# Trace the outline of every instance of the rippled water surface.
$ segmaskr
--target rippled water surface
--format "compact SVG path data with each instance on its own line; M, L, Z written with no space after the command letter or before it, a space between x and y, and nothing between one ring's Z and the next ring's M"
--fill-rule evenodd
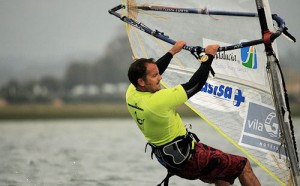
M150 159L150 147L148 153L144 153L145 141L139 130L130 119L99 119L97 120L55 120L1 121L0 127L0 186L27 186L31 185L42 186L135 186L153 186L158 184L166 175L166 170L155 161ZM201 120L193 118L184 118L185 122L193 124L193 132L197 133L201 140L203 142L232 153L238 153L236 149L226 142L208 126ZM170 186L177 186L182 185L189 186L208 185L198 181L190 181L181 179L177 177L172 177L170 181ZM277 185L272 183L272 179L267 176L256 166L253 167L260 180L266 185ZM294 124L296 128L297 139L299 148L300 119L294 119ZM239 185L238 180L235 185Z

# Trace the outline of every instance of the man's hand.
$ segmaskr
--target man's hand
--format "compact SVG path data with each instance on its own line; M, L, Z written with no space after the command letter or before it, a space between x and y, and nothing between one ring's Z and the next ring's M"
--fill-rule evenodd
M186 42L181 40L180 40L178 41L174 44L174 46L169 50L169 54L170 52L174 57L174 55L182 50L182 49L186 44Z
M208 45L205 49L205 53L208 54L215 56L220 46L216 44L214 45Z

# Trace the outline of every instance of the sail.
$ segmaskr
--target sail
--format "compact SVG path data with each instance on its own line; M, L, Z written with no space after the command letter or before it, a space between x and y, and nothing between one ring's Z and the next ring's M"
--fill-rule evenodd
M269 72L265 47L262 43L261 45L249 46L233 50L218 52L212 64L216 76L210 76L200 92L187 101L187 105L217 131L219 132L242 152L254 163L258 165L278 184L289 185L293 184L288 154L275 107ZM257 15L257 5L255 1L245 0L189 0L185 1L177 0L166 0L162 1L152 0L128 0L123 2L125 6L123 14L135 21L134 26L127 24L127 31L134 58L151 58L158 59L171 48L170 44L154 37L155 33L177 40L185 40L189 46L206 46L210 44L218 44L222 46L226 46L243 43L261 38L262 34L260 21ZM163 84L166 88L187 82L199 66L199 61L188 51L182 51L175 56L163 76ZM272 29L272 20L268 2L264 1L266 16L270 29ZM153 34L145 33L146 28L151 28ZM276 54L276 42L272 45Z

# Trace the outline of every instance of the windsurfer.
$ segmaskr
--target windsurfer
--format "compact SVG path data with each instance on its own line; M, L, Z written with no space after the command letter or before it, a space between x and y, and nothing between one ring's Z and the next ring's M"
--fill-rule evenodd
M200 58L201 65L192 76L188 82L176 86L172 88L162 89L160 86L161 76L167 68L173 56L177 53L181 51L183 46L186 45L186 41L177 41L173 47L163 56L155 62L153 59L149 59L141 58L132 63L128 71L128 77L131 83L126 93L126 99L128 110L151 147L153 152L160 163L167 168L168 174L164 181L167 186L170 175L176 175L186 179L199 179L207 183L214 183L217 185L231 185L237 177L243 185L249 185L254 186L260 184L253 171L247 158L226 153L199 142L193 133L187 131L181 118L175 109L201 90L208 77L212 62L220 45L208 45L205 50L205 55Z

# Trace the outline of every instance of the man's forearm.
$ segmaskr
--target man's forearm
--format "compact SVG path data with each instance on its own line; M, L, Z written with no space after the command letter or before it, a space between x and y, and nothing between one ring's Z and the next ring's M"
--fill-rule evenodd
M173 55L169 52L166 53L166 54L156 61L156 64L159 70L159 74L162 75L164 71L165 71L170 63L170 62L173 57Z
M212 62L214 58L215 57L211 55L207 55L208 57L207 61L206 62L202 62L201 65L188 82L182 85L186 92L189 99L191 97L201 90L207 79L210 71Z

